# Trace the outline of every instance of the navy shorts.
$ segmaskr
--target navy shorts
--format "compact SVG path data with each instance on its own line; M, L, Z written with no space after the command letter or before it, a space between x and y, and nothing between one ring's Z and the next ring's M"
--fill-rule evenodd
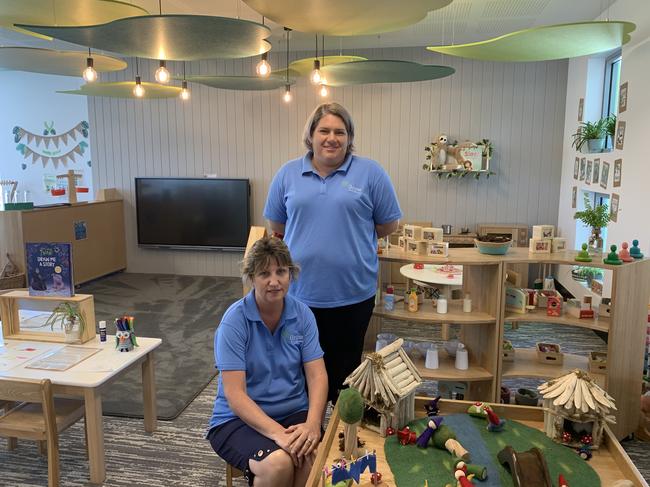
M236 418L213 428L208 432L207 437L216 453L225 461L232 466L242 471L250 486L252 486L254 476L249 468L249 459L260 461L271 453L281 448L274 441L256 431L240 419ZM286 428L296 424L304 423L307 418L307 410L297 412L277 422Z

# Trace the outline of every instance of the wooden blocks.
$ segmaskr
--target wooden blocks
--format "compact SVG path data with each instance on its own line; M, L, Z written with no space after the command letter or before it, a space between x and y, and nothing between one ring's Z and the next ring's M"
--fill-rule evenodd
M442 228L428 227L422 228L422 239L428 241L443 242L443 232Z
M426 249L426 255L437 257L447 257L449 249L449 242L427 241Z
M563 354L561 351L559 344L549 343L545 343L541 342L536 344L537 355L537 359L540 363L556 365L563 365Z
M605 373L607 369L607 352L598 352L592 351L589 355L589 372L594 373Z
M548 239L533 238L529 239L529 253L551 253L552 247L552 239L548 238Z
M0 316L2 320L2 330L4 338L53 342L65 342L65 335L62 330L51 331L49 327L37 329L21 330L19 309L38 310L48 312L62 302L67 302L78 308L85 320L85 326L79 340L84 343L94 338L96 334L95 327L94 299L92 295L78 294L72 297L54 296L29 296L29 292L16 290L0 295Z
M414 255L426 255L427 249L427 242L422 240L418 240L406 239L406 253Z
M422 240L423 236L423 227L414 225L404 225L403 230L405 238L409 239L418 240Z
M566 238L554 237L552 240L552 253L560 252L565 251L567 247L567 243Z
M555 227L552 225L534 225L532 228L532 239L550 239L554 238L555 234Z

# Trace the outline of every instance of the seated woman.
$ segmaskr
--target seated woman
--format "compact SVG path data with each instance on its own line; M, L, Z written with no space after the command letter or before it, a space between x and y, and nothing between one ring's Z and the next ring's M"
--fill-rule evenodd
M215 360L219 371L217 395L207 437L216 453L228 463L244 472L251 486L305 486L321 435L321 424L327 396L328 383L314 315L308 307L287 295L290 281L298 276L298 267L293 264L287 245L281 240L271 237L259 240L251 248L243 262L242 277L253 285L251 292L231 306L225 313L215 335Z

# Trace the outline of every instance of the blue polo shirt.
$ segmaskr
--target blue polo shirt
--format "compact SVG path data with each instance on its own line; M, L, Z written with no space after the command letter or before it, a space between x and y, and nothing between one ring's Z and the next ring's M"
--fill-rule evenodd
M308 409L308 399L303 364L321 358L323 354L319 341L315 318L310 309L290 296L285 297L283 311L278 326L273 335L262 321L255 300L253 289L251 292L228 308L216 332L214 346L216 367L221 371L246 371L246 393L271 418L279 420L299 411ZM219 375L215 402L209 429L237 417L230 409L223 390L222 376Z
M266 219L285 224L285 239L293 259L301 268L300 279L292 283L290 293L309 306L321 308L337 307L358 303L371 297L376 293L378 265L376 225L398 220L402 215L393 185L384 169L375 161L350 154L339 168L323 179L314 169L309 155L288 162L277 172L271 184L263 214Z

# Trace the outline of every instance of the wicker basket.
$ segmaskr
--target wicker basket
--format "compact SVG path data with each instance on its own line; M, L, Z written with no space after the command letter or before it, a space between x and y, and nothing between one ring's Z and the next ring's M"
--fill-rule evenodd
M0 290L14 289L23 288L25 287L25 276L24 272L13 276L0 278Z

